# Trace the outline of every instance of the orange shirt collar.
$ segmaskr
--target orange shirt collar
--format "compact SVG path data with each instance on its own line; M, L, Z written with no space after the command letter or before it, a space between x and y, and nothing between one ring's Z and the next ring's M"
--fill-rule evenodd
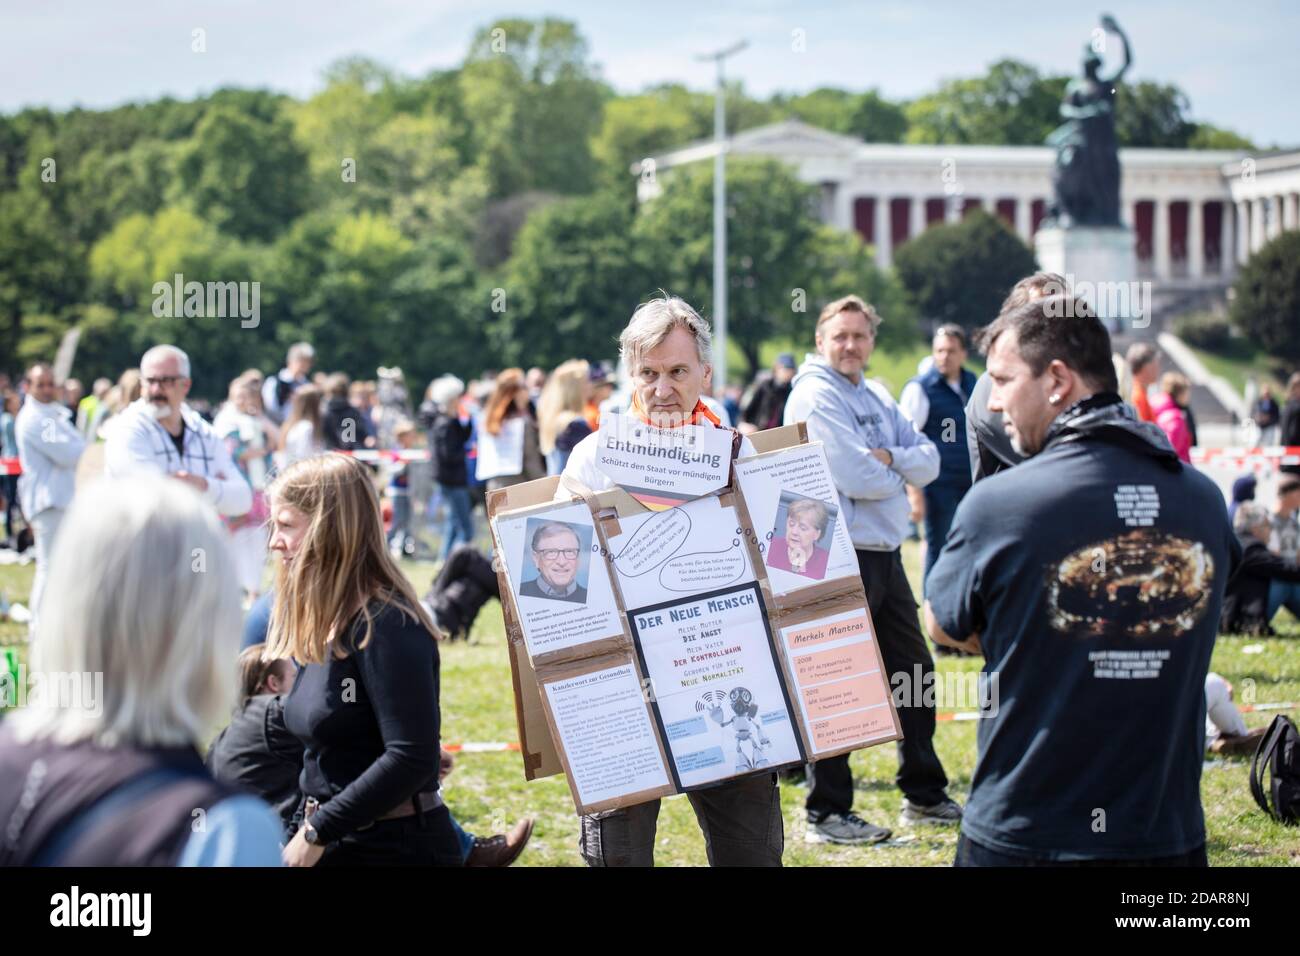
M689 418L680 424L699 425L702 419L706 420L716 427L721 427L721 422L701 400L697 400L696 405ZM645 411L639 393L634 392L631 407L635 416L645 424L661 428L651 421ZM670 427L680 427L676 425Z

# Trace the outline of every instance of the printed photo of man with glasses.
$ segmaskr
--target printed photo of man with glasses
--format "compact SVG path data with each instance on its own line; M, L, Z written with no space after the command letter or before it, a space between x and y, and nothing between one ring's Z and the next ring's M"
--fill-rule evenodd
M583 550L579 530L566 522L548 521L541 524L531 535L531 559L538 571L537 577L523 582L519 590L520 596L586 604L588 590L578 580Z

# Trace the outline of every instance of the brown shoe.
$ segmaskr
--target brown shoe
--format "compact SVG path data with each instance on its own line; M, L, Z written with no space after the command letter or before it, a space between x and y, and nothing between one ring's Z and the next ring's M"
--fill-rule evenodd
M1220 734L1212 743L1209 748L1211 753L1222 756L1251 756L1257 748L1261 737L1268 731L1266 727L1251 728L1245 735L1228 735Z
M532 818L525 818L519 822L505 834L499 834L486 838L476 838L473 846L465 861L466 867L507 867L515 861L529 841L533 830L534 822Z

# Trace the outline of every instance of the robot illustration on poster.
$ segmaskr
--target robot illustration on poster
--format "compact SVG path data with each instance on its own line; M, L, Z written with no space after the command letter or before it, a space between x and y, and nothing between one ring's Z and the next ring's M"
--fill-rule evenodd
M736 687L729 692L728 699L732 715L729 719L724 719L724 710L720 703L721 693L718 693L719 702L711 704L710 716L720 727L730 728L736 742L736 770L740 772L761 768L769 763L763 752L771 743L763 729L761 720L757 717L758 709L749 690L743 687Z

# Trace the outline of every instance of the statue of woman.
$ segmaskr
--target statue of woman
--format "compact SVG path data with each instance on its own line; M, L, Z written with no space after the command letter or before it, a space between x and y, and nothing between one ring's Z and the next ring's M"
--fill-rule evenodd
M1060 111L1066 121L1049 136L1047 142L1058 149L1054 175L1055 201L1048 215L1059 225L1119 226L1120 171L1113 108L1117 84L1132 63L1130 43L1112 16L1101 17L1101 28L1114 34L1123 42L1124 60L1117 72L1110 79L1099 77L1101 59L1092 44L1085 47L1082 78L1070 80Z

